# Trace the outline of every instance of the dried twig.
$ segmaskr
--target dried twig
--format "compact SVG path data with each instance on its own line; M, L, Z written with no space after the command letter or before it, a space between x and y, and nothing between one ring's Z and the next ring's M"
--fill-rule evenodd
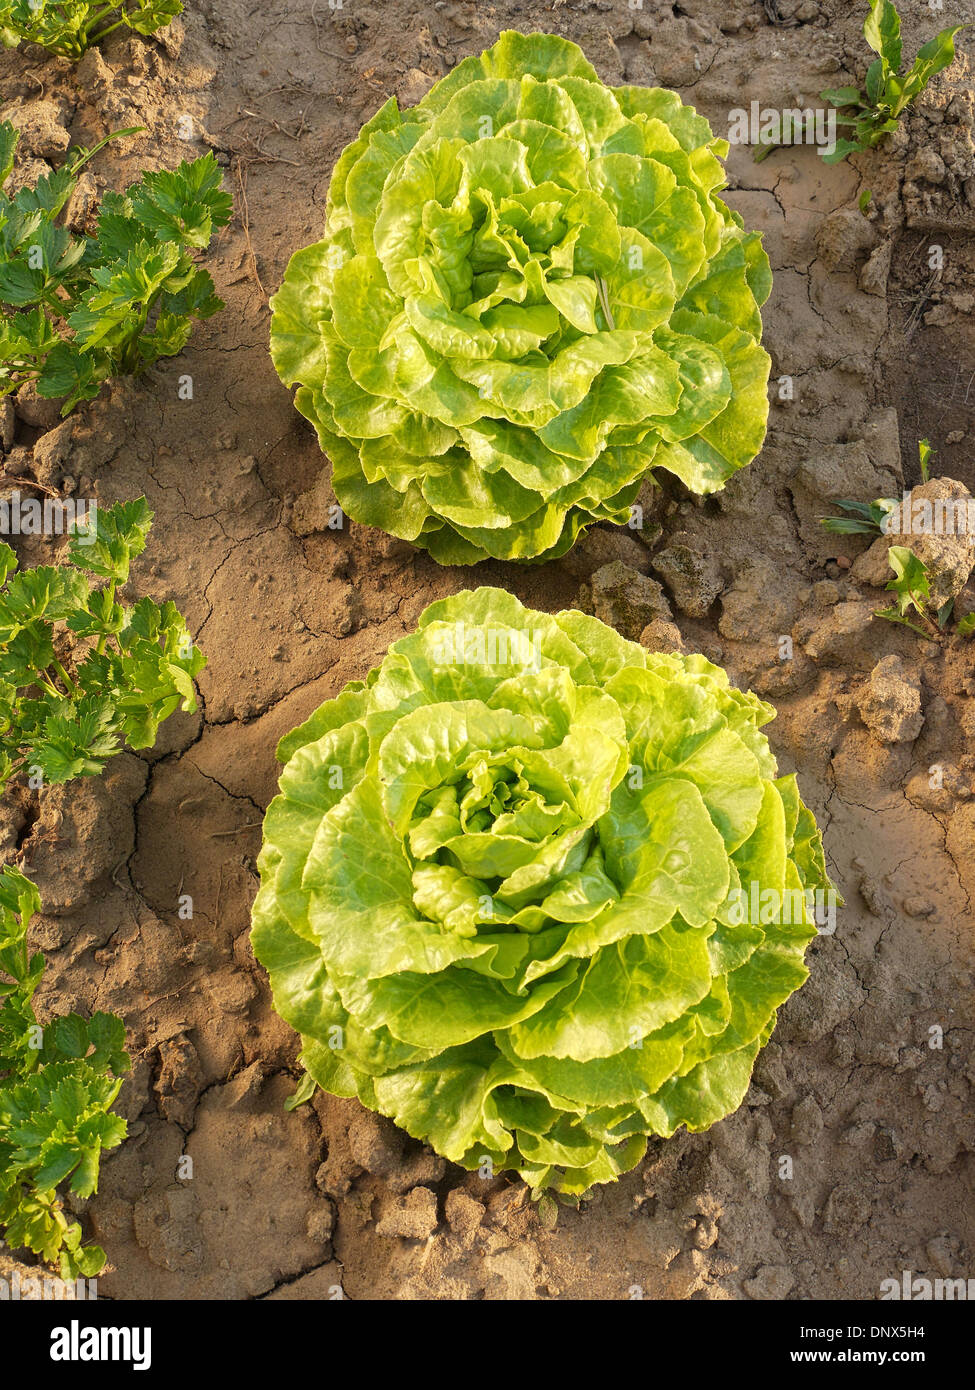
M0 476L0 482L23 486L36 490L53 499L63 500L59 493L32 479L15 476L3 472Z
M232 162L241 200L241 223L244 233L251 264L252 274L266 302L269 302L269 295L261 279L258 268L256 256L250 234L249 211L246 189L246 165L242 156L236 155Z
M228 830L210 833L210 838L232 837L252 828L258 828L262 826L263 822L251 822L235 828Z
M316 46L318 51L340 62L347 62L349 54L342 55L335 52L323 45L321 23L317 14L318 0L313 0L310 15L316 31Z
M219 927L220 913L220 906L223 884L224 865L221 863L218 879L218 886L213 920L215 927Z
M925 309L930 300L933 289L940 283L941 275L940 270L934 270L916 301L906 322L904 332L907 339L911 338L916 330Z
M245 158L249 162L280 163L288 164L294 167L302 167L301 161L270 153L264 147L260 142L255 140L247 133L243 138L249 148L245 149L227 145L227 151L232 158ZM239 115L229 124L232 126L245 119L249 120L254 118L255 113L245 112L239 107ZM282 131L287 136L290 132Z
M259 112L254 111L238 106L238 117L257 120L272 128L293 141L299 141L308 129L303 110L300 114L297 131L292 132L271 117Z

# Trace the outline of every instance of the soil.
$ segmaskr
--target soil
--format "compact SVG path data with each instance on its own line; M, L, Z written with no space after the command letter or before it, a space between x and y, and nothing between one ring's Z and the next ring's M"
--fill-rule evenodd
M86 196L213 148L235 197L235 216L207 258L227 309L197 330L184 356L112 389L61 425L43 403L19 401L4 471L105 503L146 493L157 519L131 589L178 602L207 654L200 715L172 717L153 753L120 755L103 778L8 798L0 820L0 855L25 863L46 903L35 940L51 955L42 1008L114 1009L126 1018L135 1067L120 1100L132 1137L104 1162L100 1194L77 1209L111 1258L98 1293L125 1299L772 1299L877 1297L883 1278L975 1276L972 1017L975 866L975 647L954 636L931 642L871 615L885 600L869 563L849 572L867 539L830 537L816 521L842 496L871 500L917 482L917 438L927 436L937 451L932 468L973 490L975 169L971 36L883 149L826 167L811 148L784 149L755 164L749 146L731 147L729 200L765 237L776 280L764 319L777 389L762 456L706 504L667 488L642 531L597 527L563 561L535 569L494 564L445 571L404 543L358 525L328 530L328 467L268 359L268 302L293 251L318 237L332 162L363 121L392 93L406 103L505 27L562 32L581 44L605 81L673 86L725 135L731 107L791 107L863 74L862 6L831 0L684 0L679 4L495 0L403 3L202 0L155 43L115 36L75 68L32 49L0 56L0 110L26 129L18 178L117 127L146 127L97 156ZM810 981L785 1007L742 1109L707 1133L655 1143L641 1168L544 1227L521 1184L462 1173L354 1104L322 1095L290 1115L282 1108L297 1079L295 1036L276 1016L247 938L263 812L276 787L276 740L373 664L433 598L479 583L501 584L542 610L585 604L629 635L703 651L778 705L770 740L822 823L832 873L846 900L835 931L813 943ZM953 0L950 18L909 0L900 6L909 54L941 24L975 19L973 0ZM25 564L48 559L50 540L22 544ZM943 247L942 269L929 268L930 246Z

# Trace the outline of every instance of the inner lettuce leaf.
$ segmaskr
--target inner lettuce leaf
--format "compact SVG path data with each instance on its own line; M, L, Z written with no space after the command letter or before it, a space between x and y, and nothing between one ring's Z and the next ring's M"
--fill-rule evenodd
M757 1053L772 1032L778 1009L806 979L805 950L837 900L826 870L820 834L792 776L780 776L762 728L775 711L701 656L652 654L581 612L536 613L502 590L484 587L435 602L364 681L353 682L280 742L281 788L267 811L252 929L254 953L269 973L276 1011L301 1035L306 1084L362 1100L457 1164L512 1169L537 1188L578 1195L640 1162L649 1136L706 1128L742 1104Z
M489 51L463 61L406 112L391 98L340 156L331 179L323 238L295 254L272 304L271 356L332 462L334 495L348 516L424 547L442 564L469 564L487 558L538 562L563 554L592 522L625 523L645 477L663 467L699 495L716 491L759 453L767 427L769 358L761 346L761 307L771 290L771 273L761 241L719 197L727 148L699 115L668 90L604 86L578 46L555 35L506 31Z

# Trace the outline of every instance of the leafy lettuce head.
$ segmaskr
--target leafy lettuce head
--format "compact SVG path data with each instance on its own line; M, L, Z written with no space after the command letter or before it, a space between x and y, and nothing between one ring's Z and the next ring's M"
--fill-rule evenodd
M432 604L364 682L354 682L281 742L281 791L268 809L252 932L254 952L269 972L276 1009L303 1036L302 1060L311 1078L332 1094L357 1097L462 1166L517 1170L530 1184L577 1195L635 1165L649 1136L706 1128L741 1104L758 1051L773 1030L777 1009L807 977L803 953L815 933L811 911L831 893L816 821L800 800L794 776L779 776L761 727L775 712L702 657L651 654L581 612L535 613L501 590L481 587Z
M625 522L644 476L664 467L696 493L714 492L758 453L766 428L769 359L759 344L762 304L772 283L761 242L719 198L727 143L714 138L707 121L668 90L604 86L578 47L560 37L508 31L490 51L465 60L406 113L391 98L344 151L332 174L324 239L294 255L272 307L271 356L332 461L334 494L349 516L425 547L442 564L553 558L565 552L592 521Z

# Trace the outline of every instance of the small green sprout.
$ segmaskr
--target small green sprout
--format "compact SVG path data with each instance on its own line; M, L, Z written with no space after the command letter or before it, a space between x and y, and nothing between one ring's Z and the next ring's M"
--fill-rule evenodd
M99 3L95 0L0 0L0 46L14 48L22 42L36 43L56 56L77 60L89 49L123 26L148 37L168 24L184 10L181 0L120 0L116 3Z
M66 1218L56 1189L68 1179L74 1195L87 1198L97 1190L101 1151L116 1148L127 1135L126 1121L110 1111L130 1065L122 1019L100 1011L86 1019L74 1012L56 1018L41 1028L31 1002L46 968L43 953L28 951L27 934L31 919L42 910L38 888L14 865L0 868L0 1227L10 1248L26 1247L50 1263L57 1263L63 1280L96 1275L105 1264L105 1253L98 1245L82 1245L81 1225Z
M867 43L878 56L867 71L864 92L857 85L825 90L819 95L845 114L836 117L839 124L850 128L851 137L838 140L833 151L823 156L826 163L837 163L849 154L875 147L885 134L896 129L903 111L925 88L934 76L950 65L955 55L954 38L966 26L961 24L946 28L921 47L912 65L905 73L901 73L902 48L899 15L891 0L870 0L869 11L862 30Z

